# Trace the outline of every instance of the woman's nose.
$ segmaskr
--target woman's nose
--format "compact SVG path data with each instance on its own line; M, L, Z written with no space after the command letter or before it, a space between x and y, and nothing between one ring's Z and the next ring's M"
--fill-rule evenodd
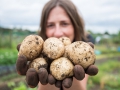
M54 37L55 37L59 38L63 36L63 34L62 30L59 25L55 27Z

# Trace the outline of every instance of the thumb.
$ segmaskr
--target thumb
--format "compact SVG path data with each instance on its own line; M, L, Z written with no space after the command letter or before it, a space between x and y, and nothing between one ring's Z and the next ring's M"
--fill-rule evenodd
M18 74L22 75L26 75L27 69L28 71L27 58L24 56L19 56L16 63L16 69L18 73Z

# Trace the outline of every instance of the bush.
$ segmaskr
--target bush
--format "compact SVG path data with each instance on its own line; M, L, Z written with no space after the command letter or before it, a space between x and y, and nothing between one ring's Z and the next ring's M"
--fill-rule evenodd
M1 49L0 52L0 65L8 65L15 64L16 63L17 55L17 50L13 49Z

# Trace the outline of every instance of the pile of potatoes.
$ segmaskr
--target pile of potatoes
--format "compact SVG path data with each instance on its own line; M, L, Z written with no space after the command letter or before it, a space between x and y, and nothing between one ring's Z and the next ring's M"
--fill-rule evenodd
M71 43L70 39L66 37L57 38L53 37L49 38L44 41L40 36L36 35L30 35L26 37L22 42L19 50L18 55L22 55L26 56L30 63L29 64L29 68L34 68L37 72L41 67L44 68L49 69L51 74L58 80L62 80L66 78L67 77L73 76L73 71L74 65L78 64L82 66L85 69L89 66L95 63L95 57L94 50L89 44L82 41L78 41Z

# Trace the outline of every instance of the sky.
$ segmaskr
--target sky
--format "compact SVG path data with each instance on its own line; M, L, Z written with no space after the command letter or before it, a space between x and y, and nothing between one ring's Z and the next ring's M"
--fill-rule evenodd
M120 29L120 0L72 0L72 1L76 6L85 23L85 28L86 30L90 30L94 32L95 33L103 33L107 31L110 33L117 33ZM37 31L39 28L40 21L42 9L46 2L50 0L0 0L0 26L5 27L13 28L17 28L28 29L33 31Z

